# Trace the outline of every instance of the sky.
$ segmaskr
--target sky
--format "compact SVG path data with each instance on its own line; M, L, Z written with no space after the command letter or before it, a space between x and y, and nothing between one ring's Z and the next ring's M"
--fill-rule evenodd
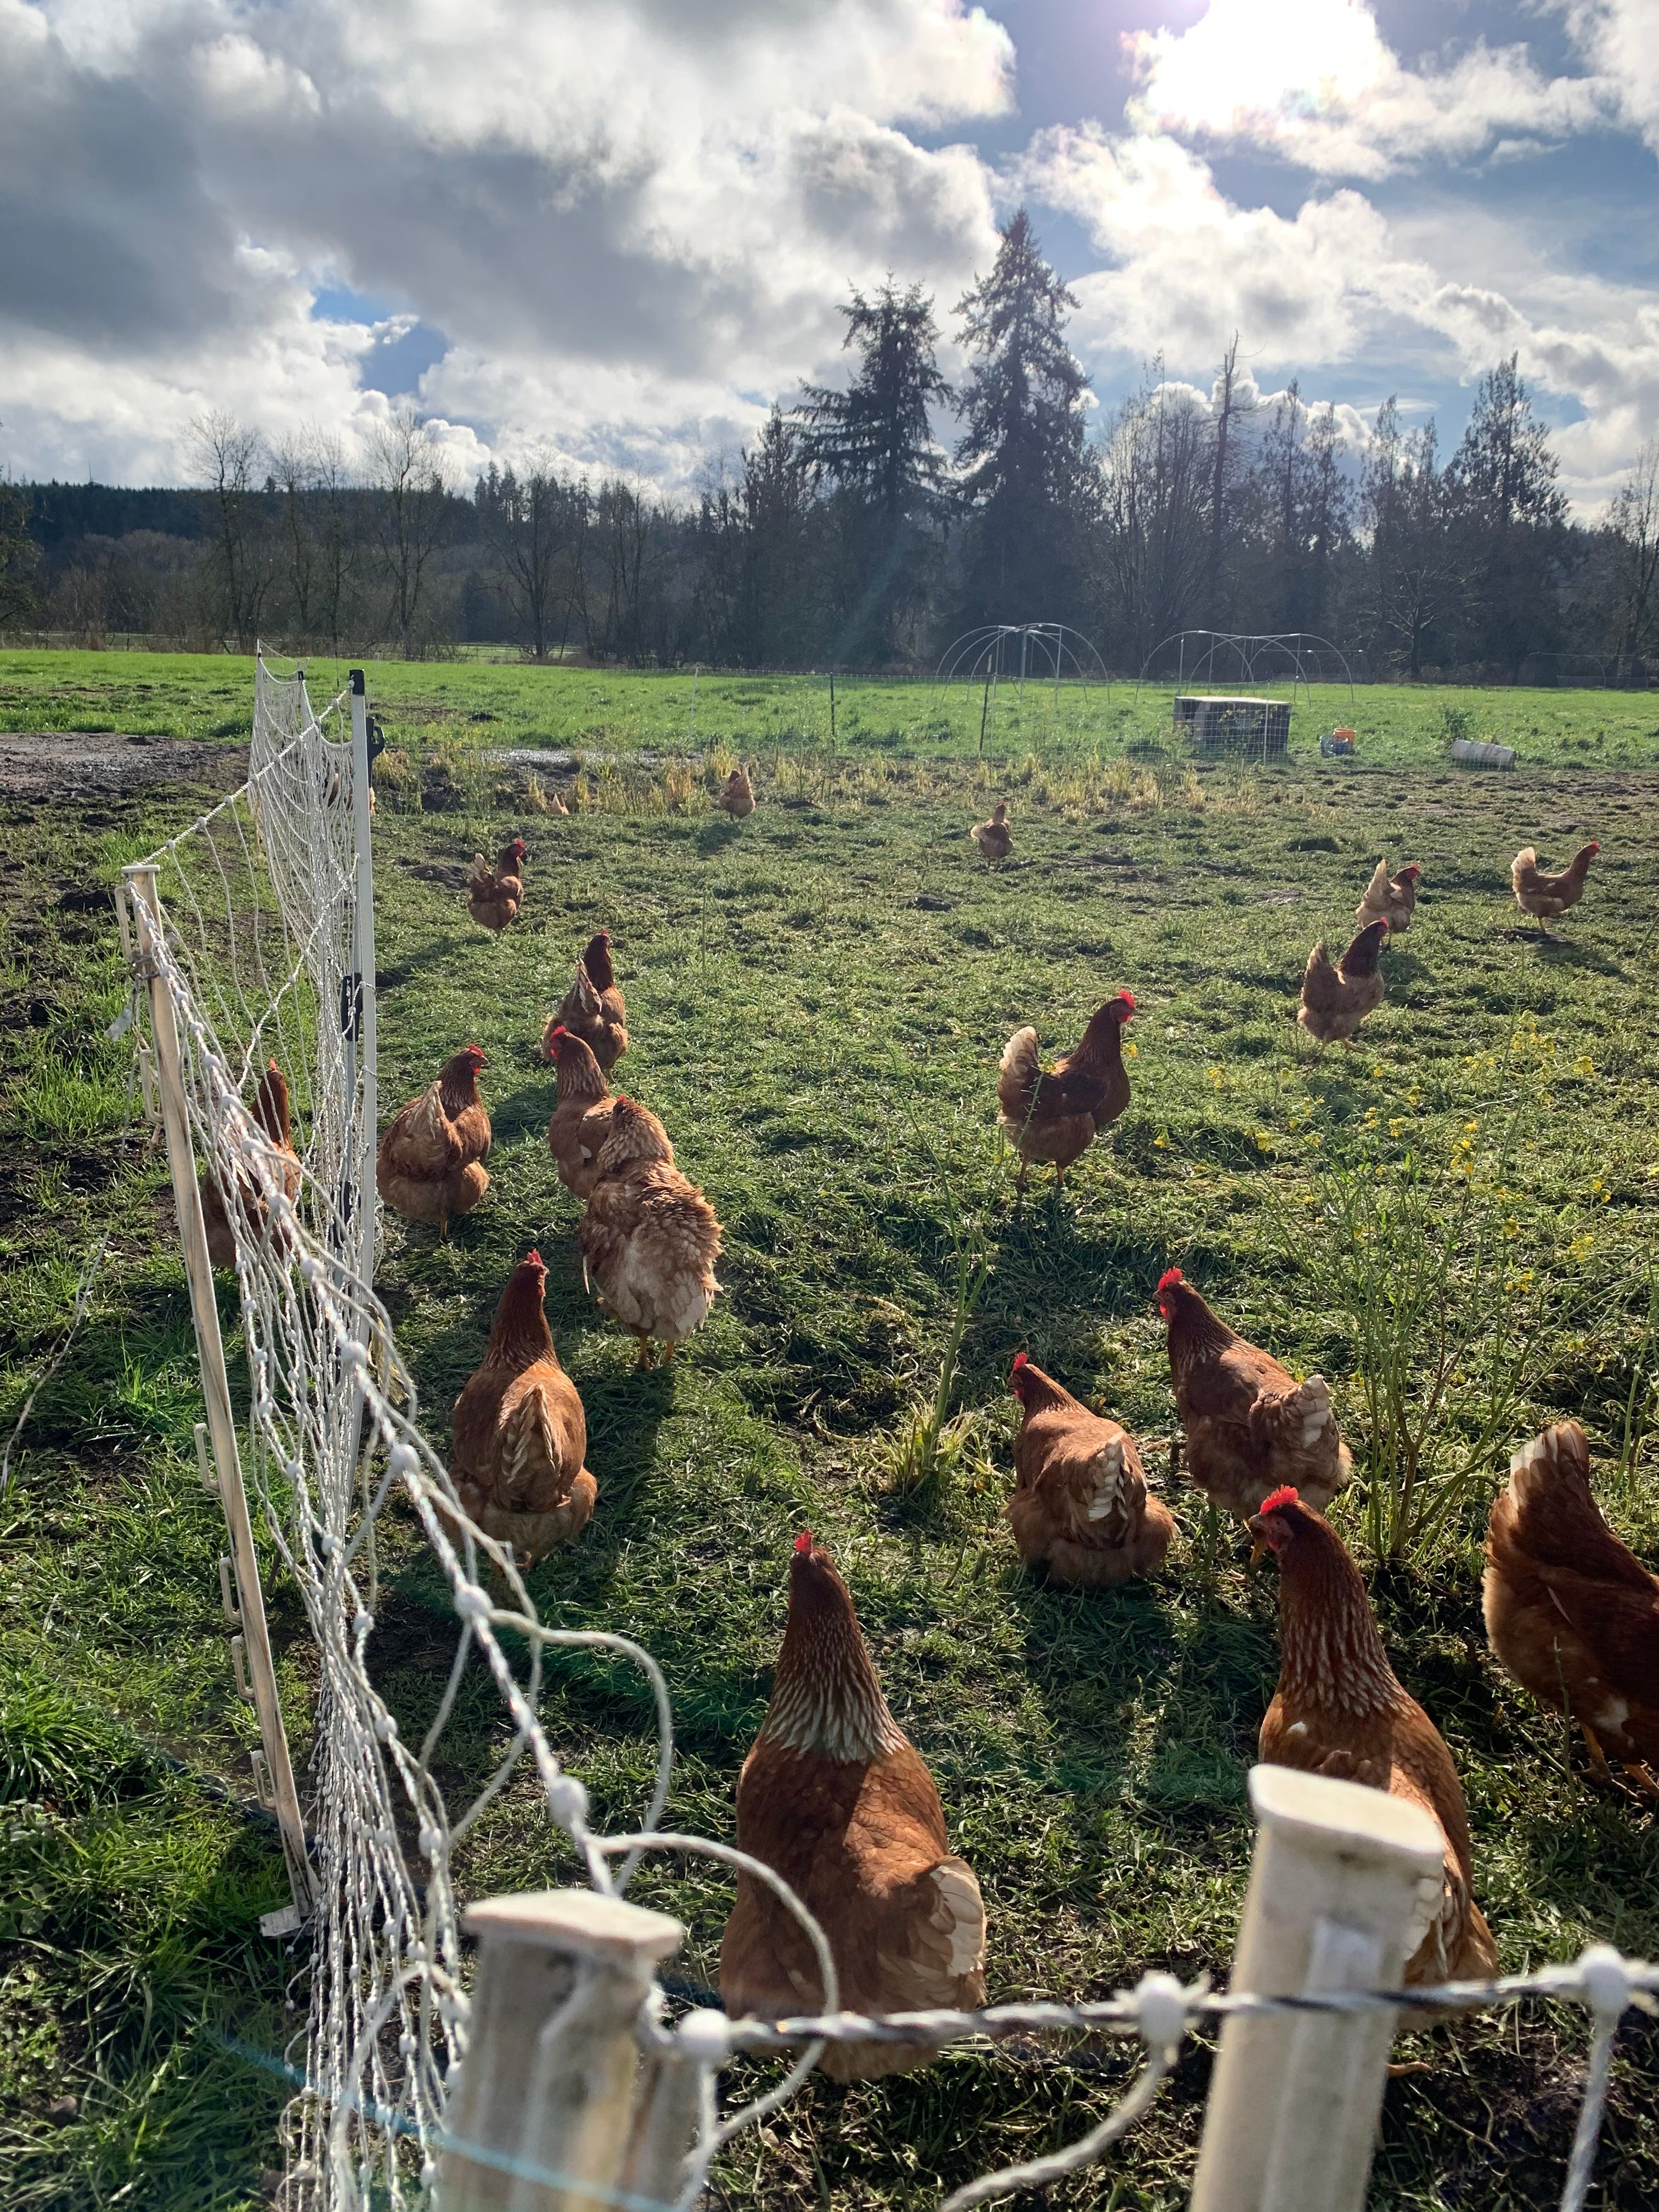
M491 459L611 470L682 493L807 381L845 380L838 301L892 275L937 295L947 375L962 372L952 310L1020 204L1079 303L1070 330L1104 423L1152 363L1206 392L1230 337L1263 395L1299 375L1304 398L1336 407L1357 453L1383 398L1455 444L1481 371L1513 351L1556 438L1564 487L1581 516L1598 513L1659 421L1659 0L0 0L0 467L15 477L143 483L191 481L191 422L216 409L289 441L324 429L360 455L395 408L415 406L459 489Z

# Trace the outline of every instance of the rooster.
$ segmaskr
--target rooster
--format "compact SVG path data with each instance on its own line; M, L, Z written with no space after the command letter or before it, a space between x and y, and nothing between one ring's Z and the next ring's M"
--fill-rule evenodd
M257 1088L252 1120L282 1158L280 1170L268 1162L266 1170L274 1182L279 1171L283 1190L290 1201L299 1195L301 1166L292 1143L289 1085L276 1060L271 1057ZM215 1268L234 1268L236 1259L236 1239L220 1186L212 1175L204 1172L200 1180L200 1200L210 1261ZM257 1237L264 1233L269 1211L251 1177L238 1175L237 1205L246 1231Z
M484 1358L457 1399L453 1422L452 1469L460 1504L479 1530L505 1543L532 1567L555 1547L574 1541L592 1517L597 1496L596 1479L584 1467L586 1435L581 1398L558 1360L543 1306L547 1271L538 1249L532 1249L511 1275L498 1307Z
M1012 837L1006 823L1006 802L999 800L988 820L972 828L969 834L977 845L982 857L988 861L1000 861L1007 859L1012 853Z
M613 1103L611 1133L598 1157L598 1172L578 1233L586 1279L596 1288L601 1305L638 1338L640 1366L647 1365L653 1340L665 1343L668 1358L705 1319L720 1287L713 1271L722 1248L719 1221L703 1194L672 1164L672 1149L657 1117L622 1094Z
M1164 1561L1175 1530L1173 1516L1159 1498L1148 1494L1139 1450L1133 1437L1115 1422L1093 1413L1020 1352L1015 1358L1009 1383L1023 1409L1014 1452L1018 1486L1006 1507L1018 1548L1026 1563L1046 1559L1051 1580L1066 1585L1092 1586L1117 1583L1155 1571Z
M560 1025L586 1043L606 1075L628 1049L625 1004L611 964L609 930L601 929L593 936L578 962L574 981L556 1013L548 1020L543 1045L551 1059L553 1031Z
M1024 1189L1031 1163L1054 1163L1057 1185L1096 1136L1120 1116L1130 1101L1130 1086L1122 1052L1122 1030L1136 1010L1133 994L1123 989L1092 1015L1080 1045L1045 1074L1040 1069L1036 1030L1029 1025L1012 1035L1001 1056L998 1085L1000 1125L1021 1157L1017 1188Z
M547 1129L547 1141L560 1180L578 1199L587 1199L599 1176L598 1156L611 1131L614 1103L603 1072L587 1045L561 1024L552 1028L544 1042L559 1073L557 1103ZM672 1146L667 1157L672 1164Z
M1540 933L1547 939L1553 935L1545 926L1547 920L1560 916L1578 902L1584 890L1589 862L1601 852L1599 842L1591 841L1577 851L1565 870L1552 874L1539 870L1535 848L1529 846L1517 854L1511 865L1513 894L1522 910L1539 920Z
M842 2008L867 2014L978 2007L984 1999L985 1912L972 1869L951 1852L938 1791L927 1766L888 1709L848 1593L829 1553L802 1533L791 1561L788 1618L765 1720L741 1771L737 1794L737 1846L781 1875L824 1929L836 1970ZM762 1882L739 1871L736 1902L722 1936L719 1985L727 2014L775 2018L820 2010L825 1996L815 1956L796 1917ZM931 2045L828 2044L818 2065L842 2082L914 2069L933 2059Z
M523 840L516 836L502 848L492 871L482 854L475 856L467 886L469 914L476 922L498 934L517 917L522 902L524 889L520 871L527 852Z
M1483 1596L1487 1635L1494 1654L1514 1679L1547 1706L1567 1712L1583 1731L1597 1774L1609 1779L1603 1744L1616 1753L1642 1788L1659 1796L1659 1577L1647 1571L1605 1522L1591 1494L1588 1446L1583 1427L1570 1421L1552 1427L1513 1456L1508 1488L1495 1502L1489 1523Z
M1385 859L1379 859L1376 869L1356 910L1356 919L1362 928L1379 919L1386 920L1395 936L1408 929L1413 916L1422 868L1417 864L1409 864L1392 880L1388 875Z
M477 1090L477 1077L486 1060L479 1047L470 1044L445 1062L435 1081L398 1112L380 1139L376 1164L376 1188L386 1203L408 1220L436 1221L446 1236L450 1218L470 1212L483 1196L490 1179L483 1164L490 1150L491 1133L488 1113Z
M1341 1438L1326 1381L1316 1373L1299 1384L1276 1359L1237 1335L1184 1279L1179 1268L1170 1268L1159 1280L1156 1301L1168 1328L1168 1351L1177 1408L1185 1431L1187 1467L1191 1481L1226 1510L1243 1519L1259 1510L1263 1497L1286 1483L1294 1483L1309 1504L1323 1508L1352 1478L1352 1455Z
M1276 1556L1280 1568L1281 1667L1278 1685L1260 1732L1261 1759L1382 1790L1427 1811L1442 1831L1444 1850L1442 1880L1420 1902L1417 1936L1403 1973L1406 1985L1491 1977L1498 1960L1489 1929L1471 1893L1471 1850L1465 1797L1449 1751L1436 1727L1393 1673L1360 1573L1336 1532L1287 1485L1267 1496L1251 1526Z
M740 764L734 766L714 802L717 808L728 813L735 820L744 819L755 811L756 802L750 781L745 769Z
M1378 957L1391 925L1384 917L1370 922L1358 932L1334 966L1324 939L1316 945L1305 969L1297 1022L1322 1046L1335 1041L1351 1042L1364 1018L1380 1005L1385 993Z

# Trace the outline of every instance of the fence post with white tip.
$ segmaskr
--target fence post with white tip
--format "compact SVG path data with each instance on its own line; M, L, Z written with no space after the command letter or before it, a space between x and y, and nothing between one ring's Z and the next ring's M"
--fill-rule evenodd
M695 2123L695 2100L661 2096L660 2064L644 2063L638 2029L659 1964L678 1950L685 1931L676 1919L592 1891L556 1890L495 1897L470 1907L463 1924L481 1947L466 2053L452 2083L436 2193L445 2212L599 2212L625 2197L655 2196L651 2179L683 2164ZM634 2138L644 2134L647 2156L635 2154Z
M190 1131L179 1033L173 997L157 962L164 947L156 868L141 864L125 872L137 935L136 964L149 992L160 1101L198 1353L210 1452L205 1452L198 1426L198 1468L205 1486L211 1462L229 1534L240 1633L231 1640L238 1692L258 1708L264 1762L289 1881L292 1905L262 1918L262 1929L271 1936L289 1933L311 1915L314 1895L305 1835L276 1686L225 1364L219 1317ZM252 1680L241 1679L244 1656Z
M1251 1770L1249 1790L1259 1827L1231 1991L1278 1996L1398 1988L1427 1886L1438 1896L1444 1846L1437 1826L1423 1809L1376 1790L1264 1764ZM1392 2011L1237 2016L1226 2020L1207 2106L1190 2212L1363 2212L1395 2021Z

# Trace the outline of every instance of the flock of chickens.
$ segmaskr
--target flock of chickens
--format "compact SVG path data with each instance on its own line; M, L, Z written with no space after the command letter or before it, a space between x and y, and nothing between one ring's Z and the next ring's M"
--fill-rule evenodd
M1301 1379L1232 1329L1173 1267L1157 1285L1188 1480L1278 1558L1282 1669L1259 1736L1262 1759L1357 1781L1411 1800L1436 1819L1444 1840L1443 1879L1423 1896L1407 1982L1492 1974L1497 1953L1472 1891L1469 1830L1462 1788L1443 1737L1393 1672L1360 1572L1322 1510L1352 1479L1352 1459L1323 1377ZM827 1932L846 2008L872 2013L976 2006L983 1999L987 1917L973 1870L952 1852L933 1777L887 1706L848 1589L828 1552L801 1534L790 1565L787 1620L768 1711L737 1788L737 1844L790 1883ZM1520 1450L1490 1519L1483 1605L1497 1659L1532 1694L1581 1727L1598 1773L1611 1751L1644 1790L1659 1791L1659 1584L1606 1525L1593 1498L1584 1432L1568 1421ZM642 1366L658 1343L671 1355L711 1310L721 1232L712 1206L681 1172L658 1117L608 1085L628 1042L626 1011L604 929L589 944L543 1042L558 1080L547 1139L560 1180L585 1208L577 1234L586 1277L606 1310L638 1338ZM451 1465L460 1503L481 1529L531 1564L580 1535L597 1502L580 1396L559 1362L543 1305L547 1267L532 1249L507 1280L483 1360L456 1401ZM1157 1570L1176 1530L1127 1430L1084 1404L1019 1352L1009 1381L1019 1409L1008 1517L1020 1556L1063 1585L1100 1588ZM1098 1008L1076 1050L1044 1072L1030 1027L1010 1039L998 1072L999 1117L1022 1163L1066 1169L1129 1103L1121 1037L1136 1005L1126 989ZM376 1181L384 1202L410 1220L447 1224L477 1205L489 1185L489 1118L477 1085L484 1054L469 1045L392 1118L380 1144ZM720 1990L728 2011L779 2017L815 2010L823 1992L808 1940L773 1890L744 1873L720 1949ZM1358 934L1334 965L1322 943L1309 963L1298 1019L1317 1040L1349 1036L1382 995L1377 948L1411 922L1421 870L1378 866L1358 908ZM523 904L524 843L516 839L472 872L468 909L483 927L507 927ZM1577 901L1595 844L1559 876L1541 875L1529 848L1512 867L1516 902L1541 922ZM906 2069L930 2061L926 2045L830 2045L819 2064L842 2081ZM290 1156L286 1084L272 1061L253 1105L265 1134ZM203 1190L216 1261L234 1257L223 1196ZM1003 807L973 833L990 858L1006 858L1012 843ZM746 777L734 814L753 808Z

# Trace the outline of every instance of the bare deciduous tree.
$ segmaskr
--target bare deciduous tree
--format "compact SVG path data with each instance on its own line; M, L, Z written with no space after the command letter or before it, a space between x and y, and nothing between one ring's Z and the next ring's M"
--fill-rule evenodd
M398 645L406 651L416 637L427 568L441 540L446 520L447 489L439 451L432 428L407 406L378 426L369 442L369 482L380 496L368 505L369 523L382 579L388 592L387 620Z
M261 435L224 410L212 410L193 419L189 429L189 447L196 468L205 481L214 502L215 538L206 576L211 602L209 628L246 651L257 639L261 613L273 572L260 509L266 448Z
M1659 610L1659 439L1651 439L1640 447L1628 477L1610 504L1606 526L1619 546L1618 653L1632 656L1641 653L1650 641Z

